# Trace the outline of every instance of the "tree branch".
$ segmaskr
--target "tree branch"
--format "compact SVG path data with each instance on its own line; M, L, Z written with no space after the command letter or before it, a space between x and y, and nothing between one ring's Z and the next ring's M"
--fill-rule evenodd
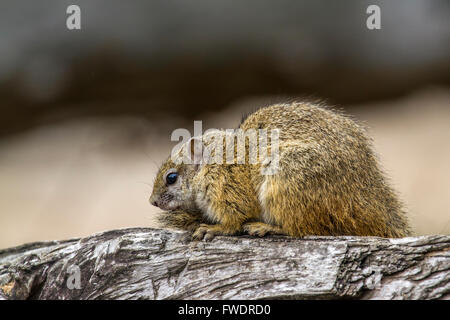
M252 238L244 236L236 237L217 237L211 242L186 242L186 232L155 229L136 228L105 232L81 239L34 243L0 251L0 299L253 299L284 298L295 299L318 298L397 299L450 299L450 236L427 236L398 239L387 239L367 237L309 237L302 239L294 239L286 237Z

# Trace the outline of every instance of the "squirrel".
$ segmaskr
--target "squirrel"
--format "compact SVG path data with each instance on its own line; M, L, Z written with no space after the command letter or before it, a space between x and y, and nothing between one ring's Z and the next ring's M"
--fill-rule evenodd
M294 102L287 104L276 104L262 108L244 117L238 128L245 132L249 130L278 130L279 137L277 169L271 174L262 174L261 169L269 166L274 157L265 162L251 163L246 153L244 163L180 163L181 153L167 159L160 168L155 179L150 203L164 210L158 220L167 226L191 231L193 240L211 240L217 235L230 235L247 234L260 237L271 234L301 237L309 235L326 236L350 235L354 236L403 237L411 234L402 204L382 170L365 128L349 116L323 105L303 102ZM195 143L199 143L202 150L214 144L205 142L207 135L195 137L185 143L185 149L195 159ZM216 132L225 139L228 133L221 130ZM274 144L267 144L267 151L275 150ZM245 147L247 153L250 144L246 140ZM237 152L236 147L232 155L235 161Z

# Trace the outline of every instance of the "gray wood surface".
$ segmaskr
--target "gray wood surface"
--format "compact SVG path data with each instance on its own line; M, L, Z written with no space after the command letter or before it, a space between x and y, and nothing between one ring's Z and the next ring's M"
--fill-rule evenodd
M386 239L366 237L311 237L296 239L284 237L252 238L244 236L236 237L217 237L211 242L187 242L187 234L179 231L143 228L133 228L106 232L79 239L34 243L0 251L0 299L273 299L321 299L325 298L386 299L450 299L450 236L426 236L398 239Z

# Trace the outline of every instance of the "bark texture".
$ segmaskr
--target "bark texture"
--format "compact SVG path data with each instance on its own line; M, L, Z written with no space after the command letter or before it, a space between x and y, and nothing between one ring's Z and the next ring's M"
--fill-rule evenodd
M34 243L0 251L0 300L5 299L319 299L327 298L382 299L450 299L450 236L427 236L398 239L386 239L366 237L311 237L296 239L286 237L252 238L243 236L237 237L217 237L211 242L189 242L185 232L143 228L133 228L106 232L80 239Z

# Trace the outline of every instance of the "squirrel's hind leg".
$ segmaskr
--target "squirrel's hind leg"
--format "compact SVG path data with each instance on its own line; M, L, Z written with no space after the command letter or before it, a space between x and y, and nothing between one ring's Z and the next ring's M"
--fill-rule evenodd
M250 222L252 223L248 223L243 226L244 231L248 233L249 235L254 236L264 237L264 236L269 234L276 235L274 234L281 235L286 235L286 233L279 227L268 224L261 222Z

